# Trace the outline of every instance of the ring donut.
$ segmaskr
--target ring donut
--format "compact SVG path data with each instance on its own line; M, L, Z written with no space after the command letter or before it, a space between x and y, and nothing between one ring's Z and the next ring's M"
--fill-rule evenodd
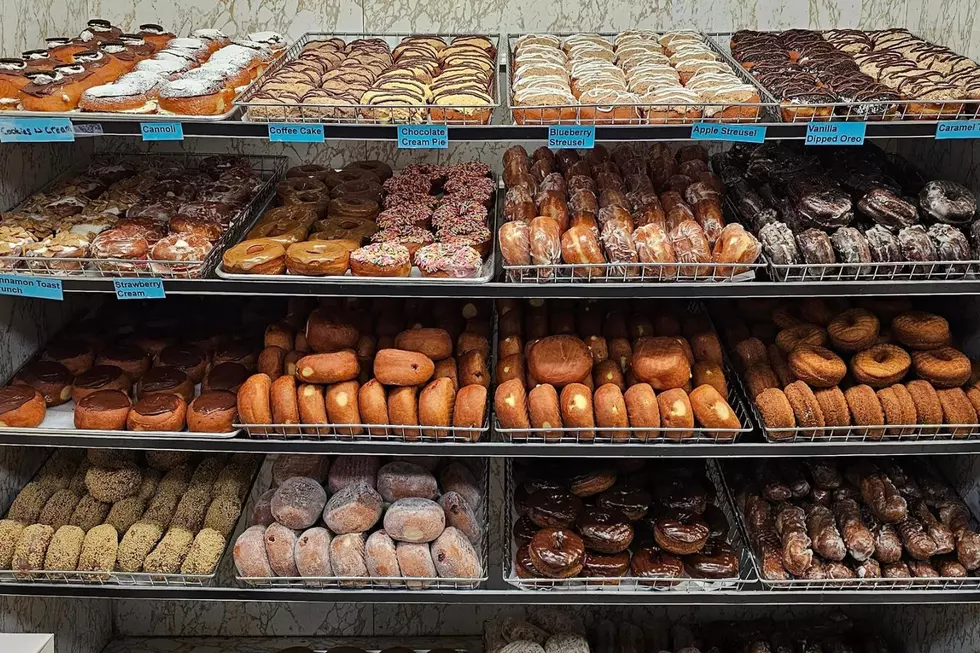
M942 407L935 389L930 382L923 380L914 380L904 384L914 403L917 418L916 423L920 425L938 425L943 423L943 414Z
M912 363L912 359L906 351L898 346L886 344L877 344L854 355L851 360L851 369L855 379L860 383L866 384L876 388L882 388L897 383L906 375Z
M937 394L943 411L944 421L947 425L973 425L977 423L977 412L963 390L959 387L937 390ZM967 428L955 428L951 430L954 437L961 438L967 437L973 429Z
M824 416L826 426L831 427L845 427L851 425L851 417L849 408L844 394L837 385L832 387L816 390L814 394L820 406Z
M852 308L841 313L831 320L827 327L829 337L834 347L839 350L848 352L866 349L875 343L878 337L880 326L878 318L868 310L861 308Z
M795 326L783 329L776 335L776 343L784 352L789 353L799 345L806 344L817 346L825 346L828 339L827 331L814 325L808 324L800 324Z
M802 381L795 381L784 388L784 393L792 408L798 426L802 428L814 428L813 438L820 438L823 434L822 427L826 427L826 422L819 404L809 386Z
M797 378L807 383L814 388L825 388L837 385L847 373L847 367L843 360L834 352L824 347L805 344L798 344L789 354L788 359L790 369Z
M880 389L876 393L883 410L886 425L910 425L915 424L916 420L915 406L905 387L900 384L896 384L889 387ZM891 428L886 430L887 435L900 436L909 431L905 429L897 428Z
M941 348L925 351L915 351L912 355L912 365L917 375L928 381L938 388L949 388L961 386L969 379L972 369L969 359L961 352L953 347L946 346Z
M847 389L844 394L853 418L854 426L882 426L885 422L885 418L881 404L873 388L868 385L861 384ZM858 435L865 435L872 439L881 439L884 433L884 429L855 429L854 433Z
M950 328L947 320L940 316L930 313L918 311L907 311L896 316L892 321L891 330L895 338L901 343L912 349L921 350L935 349L947 345L951 340Z
M760 393L755 399L756 405L762 417L763 422L768 429L790 429L795 427L796 423L794 410L783 391L777 388L769 388ZM792 433L773 433L772 438L779 439L792 437Z

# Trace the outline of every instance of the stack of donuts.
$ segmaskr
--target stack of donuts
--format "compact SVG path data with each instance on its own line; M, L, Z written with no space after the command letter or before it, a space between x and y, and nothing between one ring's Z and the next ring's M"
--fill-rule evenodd
M143 452L103 449L82 450L60 449L44 464L37 476L16 495L4 519L0 520L0 570L13 570L22 578L74 580L73 572L87 572L80 580L109 580L113 573L204 576L213 574L238 521L242 507L262 458L249 454L217 455L204 458L186 452L152 451Z
M258 373L248 378L238 391L238 412L253 434L272 432L300 437L303 432L315 437L329 434L351 438L394 437L407 440L434 439L478 440L485 421L490 376L488 368L490 324L489 307L448 301L422 304L378 301L372 305L338 300L324 300L316 310L297 306L287 319L266 328L265 346L258 358ZM260 425L276 425L267 430Z
M263 182L248 157L212 156L182 164L170 157L143 156L136 163L98 160L80 175L67 179L34 194L18 207L0 216L0 269L26 267L35 272L81 274L92 267L105 274L150 273L166 277L189 277L201 275L206 257L229 227L244 218L246 208L255 198Z
M726 224L722 212L723 185L717 176L708 170L708 154L701 145L684 146L675 153L659 142L647 151L623 143L610 152L600 145L582 157L574 150L553 151L541 146L530 157L522 146L514 146L505 152L503 178L508 190L498 239L505 267L512 267L511 278L519 280L584 280L653 281L678 279L727 280L748 270L740 265L755 262L761 250L758 241L738 223Z
M939 578L963 578L975 575L980 566L980 535L976 531L970 510L955 491L924 459L858 458L841 465L835 459L814 459L803 464L790 460L775 462L755 460L751 465L731 466L725 469L764 578L772 581L795 579L815 580Z
M919 279L936 273L945 277L965 274L969 264L956 262L974 260L980 243L980 221L976 221L977 201L975 193L960 184L949 180L928 180L910 164L869 144L862 148L828 148L819 154L783 144L768 144L761 146L737 146L713 158L713 165L746 224L756 233L769 260L775 265L815 265L806 271L806 276L836 278L912 276Z
M234 560L239 576L255 584L259 578L316 579L303 585L335 582L350 586L368 586L373 578L380 579L381 586L423 588L437 579L479 579L484 574L479 547L485 526L480 507L484 500L481 479L484 471L461 462L427 459L416 462L390 461L371 456L340 456L331 462L327 456L280 456L273 465L273 487L257 500L249 527L235 541Z
M173 319L177 312L157 325L146 325L130 315L115 316L107 311L97 319L120 320L119 324L100 325L96 319L71 325L63 335L47 345L39 357L19 370L8 387L0 388L0 421L9 427L41 427L49 417L49 426L62 427L61 414L71 410L75 429L148 431L224 433L233 431L237 413L235 394L255 367L261 341L248 337L234 338L224 332L187 330ZM181 303L171 309L181 311Z
M224 253L224 271L241 274L289 274L315 276L341 276L347 274L378 277L410 276L414 266L422 276L463 278L479 276L492 245L488 210L493 204L495 185L488 166L477 161L450 165L412 164L395 174L387 164L379 161L352 162L340 172L317 165L303 165L290 169L276 190L281 206L268 211L247 234L243 242Z
M656 464L641 460L621 461L616 465L554 463L542 465L542 460L531 464L514 461L514 516L512 533L517 550L512 572L520 579L616 579L628 577L641 584L664 588L676 585L675 579L737 579L739 575L739 555L731 538L732 529L713 484L708 480L703 462ZM605 580L596 584L613 584L621 581Z
M495 402L495 415L501 428L515 430L511 435L514 440L585 441L639 442L662 439L682 440L698 435L732 442L742 424L729 403L721 343L706 315L693 314L666 303L609 306L608 302L580 304L577 308L552 302L538 306L503 300L498 306L498 333Z
M905 300L866 300L848 308L847 302L809 299L792 302L744 301L725 309L722 333L741 369L750 400L754 402L763 421L770 439L856 436L872 439L942 433L959 438L975 436L980 408L980 389L970 359L955 347L948 322L940 315L914 310Z
M517 653L522 651L539 653L539 649L543 650L564 651L568 653L591 653L585 625L582 620L572 613L559 607L541 606L526 611L526 616L503 616L485 621L483 634L484 652L489 653ZM613 650L603 653L615 653Z

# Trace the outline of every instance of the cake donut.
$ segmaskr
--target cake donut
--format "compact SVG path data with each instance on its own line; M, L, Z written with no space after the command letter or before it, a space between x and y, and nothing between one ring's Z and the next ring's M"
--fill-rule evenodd
M843 360L834 352L824 347L805 344L801 344L794 348L788 355L790 369L798 378L815 388L825 388L836 386L847 373L847 367Z
M876 342L879 334L880 324L878 318L868 310L861 308L853 308L842 312L832 319L827 325L827 332L833 346L837 349L847 352L858 351L868 348Z
M919 379L908 382L905 386L912 399L916 412L917 419L916 423L920 425L937 425L942 424L943 420L942 406L935 388L927 381Z
M844 394L853 418L854 426L880 426L885 423L885 419L881 404L873 388L867 385L861 384L847 389ZM880 439L884 433L884 429L856 429L855 434L860 435L866 435L874 439Z
M966 237L960 229L951 225L939 223L930 226L927 232L933 243L937 254L937 260L948 261L966 261L972 258L970 245Z
M820 437L823 433L820 429L827 425L819 404L809 386L802 381L796 381L784 387L784 394L791 407L797 423L799 427L818 429L814 433L814 437Z
M358 249L350 254L350 269L353 275L358 276L393 277L409 277L411 270L411 261L408 247L403 245L391 243L375 243Z
M809 264L832 264L837 262L832 243L830 238L823 230L812 228L797 234L796 240L799 251L804 263ZM813 274L821 274L819 270Z
M848 264L872 263L871 251L863 234L854 227L841 227L835 231L831 238L831 242L839 262ZM861 275L871 274L871 268L866 266L855 269L855 273Z
M760 229L759 236L764 252L771 262L777 265L788 265L800 263L800 254L792 230L783 222L772 222L765 225Z
M827 427L849 426L851 423L851 417L849 408L844 394L837 385L832 387L816 390L814 394L823 413Z
M938 255L934 245L926 230L920 224L901 229L898 234L898 241L903 257L910 262L928 262L937 260Z
M972 425L977 423L977 413L964 391L960 387L937 390L937 395L943 411L945 425ZM953 437L966 437L971 432L970 428L951 429Z
M963 385L970 377L972 368L969 359L961 352L953 347L945 346L937 349L912 352L912 365L917 375L933 384L936 388L950 388Z
M951 334L948 321L939 315L920 311L907 311L895 316L891 324L892 331L896 339L902 344L914 350L924 350L935 349L947 345L951 340Z
M884 414L886 425L910 425L916 423L915 406L905 387L898 383L889 387L880 389L876 393ZM906 431L902 429L891 428L886 430L887 435L903 435Z
M974 218L977 210L977 203L976 198L970 190L964 186L953 181L941 180L935 180L925 184L919 194L919 203L923 212L930 217L940 222L948 224L966 224Z
M877 344L854 355L851 360L851 370L856 381L877 388L881 388L892 385L900 381L907 373L912 363L912 359L904 349L891 344Z
M865 230L865 237L872 257L872 261L880 263L899 262L903 260L899 243L895 235L880 224ZM894 268L884 270L887 272Z

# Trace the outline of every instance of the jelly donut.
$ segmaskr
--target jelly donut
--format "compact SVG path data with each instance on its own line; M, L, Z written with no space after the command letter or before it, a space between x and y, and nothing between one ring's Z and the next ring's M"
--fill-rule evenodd
M818 429L813 432L815 437L819 437L824 433L820 429L826 425L822 411L811 389L802 381L795 381L784 388L784 394L792 407L798 427Z
M819 389L814 392L817 401L820 406L824 416L826 426L831 427L849 426L851 423L850 411L844 394L837 385L829 388Z
M551 384L540 384L532 389L527 396L530 424L545 441L557 441L561 439L563 424L558 393Z
M935 180L927 183L923 186L919 194L919 205L923 212L930 217L940 222L948 224L966 224L974 218L977 210L977 201L975 195L966 187L953 181L941 180Z
M606 383L595 390L593 403L596 426L605 429L604 436L609 437L614 441L626 441L629 437L629 432L625 429L629 427L626 405L621 389L613 383Z
M694 414L687 392L680 388L674 388L660 393L657 397L662 427L669 430L665 433L665 437L675 440L680 440L693 436Z
M848 404L855 426L880 426L884 424L885 418L881 404L873 388L868 385L860 384L847 389L844 394ZM859 429L855 428L854 433L861 436L865 435L873 439L881 439L885 429Z
M969 359L961 352L953 347L946 346L926 351L913 351L912 356L912 366L918 376L928 381L938 388L950 388L963 385L970 377L972 369Z
M579 441L590 441L594 439L595 433L593 429L595 425L592 397L593 393L588 386L580 383L571 383L563 388L560 394L560 401L562 420L565 429L578 429L569 433Z
M770 429L789 429L796 427L796 422L794 410L783 391L777 388L768 388L755 397L755 401L765 426ZM779 438L792 436L790 434L774 434L773 437Z
M661 422L659 404L655 392L649 384L643 383L637 383L627 389L624 395L625 403L630 425L635 429L644 429L634 431L633 436L642 441L656 437Z
M528 546L532 566L542 575L551 578L567 578L576 576L581 572L585 550L583 539L567 528L546 528L536 533Z
M691 385L695 387L706 384L710 385L716 389L723 397L727 397L729 393L724 371L720 365L716 363L704 361L700 361L695 363L692 369L692 376Z
M912 363L912 359L905 350L894 345L884 344L877 344L854 355L851 360L851 371L856 381L878 388L885 387L899 382L907 373Z
M880 326L878 318L868 310L861 308L854 308L844 311L833 318L827 326L827 333L834 348L845 352L860 351L874 344L877 340Z
M788 361L790 369L797 378L816 388L825 388L837 385L847 373L847 367L843 360L832 351L824 347L805 344L800 344L789 352Z
M883 410L886 425L912 425L916 423L916 417L915 406L906 388L900 384L895 384L889 387L878 390L876 394ZM887 435L899 436L906 433L905 429L890 428L886 430Z
M891 324L891 330L895 338L902 344L912 349L919 350L935 349L949 344L951 337L948 321L943 317L930 313L918 311L907 311L895 316Z
M737 429L741 428L740 420L726 400L720 395L716 389L709 385L703 385L691 390L689 398L696 420L703 427L709 429ZM735 433L711 432L712 437L732 439Z
M531 425L529 419L526 390L522 379L513 379L498 385L495 391L494 406L494 412L502 429L529 429Z
M960 387L937 390L937 394L943 411L944 423L948 425L973 425L977 423L977 413L964 391ZM950 430L954 437L962 438L970 434L972 428L955 428Z

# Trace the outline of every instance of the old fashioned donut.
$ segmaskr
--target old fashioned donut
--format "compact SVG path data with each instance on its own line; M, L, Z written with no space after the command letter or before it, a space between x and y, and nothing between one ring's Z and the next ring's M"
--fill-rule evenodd
M853 308L840 313L829 322L827 329L831 342L836 349L847 352L864 350L876 342L880 326L878 318L868 310L861 308Z
M741 363L744 369L748 369L753 366L760 363L766 363L769 359L766 346L761 340L755 337L750 337L738 341L734 347L736 355Z
M882 388L899 382L907 373L912 363L912 359L906 351L898 346L886 344L877 344L854 355L851 360L851 369L856 381L869 385L875 388Z
M942 424L943 420L942 406L935 389L930 382L923 380L913 380L904 385L911 396L916 412L916 423L920 425L935 425Z
M876 394L882 407L886 425L912 425L916 423L916 416L914 404L905 387L899 384L895 384L889 387L878 390ZM908 430L899 428L888 428L885 433L892 436L905 434Z
M904 345L915 350L924 350L935 349L947 345L952 340L948 321L943 317L930 313L918 311L907 311L896 316L891 322L891 330L895 338Z
M967 382L972 370L970 361L963 353L952 347L946 346L941 348L925 351L913 351L912 356L912 365L917 375L933 384L937 388L950 388L960 386Z
M805 344L799 344L789 353L788 360L790 369L797 378L816 388L825 388L837 385L847 373L847 367L843 360L834 352L824 347Z
M802 428L814 428L813 437L821 437L823 433L822 429L826 424L820 405L809 386L802 381L796 381L784 387L784 393L792 408L798 426Z
M776 344L786 353L790 352L799 345L806 344L817 346L822 346L826 345L828 337L826 330L811 324L801 324L783 329L776 334Z
M851 422L850 410L843 392L836 386L816 390L814 394L820 406L824 416L826 426L831 427L835 427L850 426Z
M774 429L790 429L796 426L795 414L792 406L783 391L777 388L768 388L755 397L756 405L767 428ZM791 437L790 433L778 433L771 436L777 438Z
M797 379L790 369L788 363L788 358L785 352L777 344L771 344L766 349L769 363L779 379L780 386L784 387Z
M749 398L754 398L767 389L781 387L780 381L771 367L768 363L757 363L746 370L744 377L746 388Z
M884 424L884 413L880 402L873 388L869 385L861 384L847 389L844 394L848 404L855 426L880 426ZM873 439L880 439L884 433L884 429L857 429L853 432L858 435L866 435Z
M977 423L977 413L964 391L960 387L937 390L937 394L943 411L944 423L948 425L973 425ZM966 437L971 433L972 429L968 427L950 429L953 435L960 438Z

